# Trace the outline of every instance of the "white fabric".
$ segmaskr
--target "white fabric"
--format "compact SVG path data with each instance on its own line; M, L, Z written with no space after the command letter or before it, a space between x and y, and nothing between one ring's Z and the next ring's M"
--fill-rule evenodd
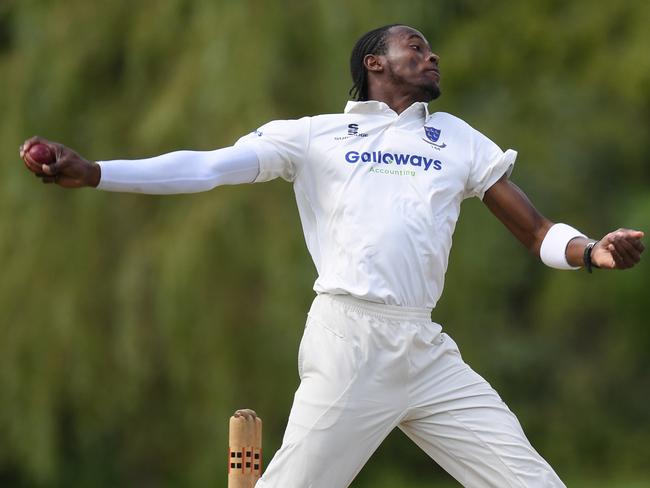
M387 435L397 426L463 486L473 488L557 488L565 486L545 460L535 451L526 438L517 419L487 382L464 363L453 340L441 331L440 325L429 321L427 309L408 309L364 302L348 297L322 294L316 298L311 309L299 352L300 385L296 394L282 445L255 488L345 488L350 484L363 465Z
M343 114L322 115L295 120L271 122L239 140L235 146L253 148L261 164L257 182L280 177L293 183L306 241L318 273L314 288L318 293L347 294L370 301L394 305L433 308L441 295L452 239L462 200L473 195L482 198L486 190L505 174L511 172L517 153L511 150L504 152L493 142L461 120L449 114L440 112L429 115L425 103L416 103L398 115L383 102L349 102ZM427 136L425 127L430 128L431 138Z
M220 185L229 185L253 182L259 173L259 163L255 152L242 146L225 148L212 151L178 151L146 159L130 160L97 161L101 169L101 177L98 189L112 191L157 194L190 193L205 191Z
M550 267L565 270L578 270L580 267L571 266L566 259L566 249L569 241L577 237L587 237L576 229L566 224L560 223L556 223L549 229L542 242L540 250L540 257L543 263Z

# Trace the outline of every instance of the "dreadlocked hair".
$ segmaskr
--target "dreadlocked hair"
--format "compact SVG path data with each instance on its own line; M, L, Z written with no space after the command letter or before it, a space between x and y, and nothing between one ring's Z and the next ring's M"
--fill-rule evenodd
M364 64L364 59L368 54L377 55L385 54L386 50L386 43L387 31L391 28L402 24L390 24L370 31L363 35L356 43L353 48L350 59L350 69L353 82L353 87L349 90L349 94L354 100L361 101L368 101L368 93L367 70Z

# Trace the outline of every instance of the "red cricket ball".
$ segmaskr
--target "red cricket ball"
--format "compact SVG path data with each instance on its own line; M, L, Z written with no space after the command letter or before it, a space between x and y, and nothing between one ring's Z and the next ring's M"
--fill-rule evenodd
M40 164L45 164L49 165L56 162L56 157L54 152L46 144L38 143L30 147L28 152L30 157L35 163Z

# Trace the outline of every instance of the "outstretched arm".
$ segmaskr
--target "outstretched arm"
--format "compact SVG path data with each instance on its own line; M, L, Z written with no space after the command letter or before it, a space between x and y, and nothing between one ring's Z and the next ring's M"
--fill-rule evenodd
M247 183L253 183L259 172L259 163L255 151L245 147L231 147L210 151L178 151L146 159L92 162L82 157L74 151L61 144L34 137L26 141L20 148L20 155L28 169L45 183L54 183L67 188L76 188L88 186L110 191L131 192L154 194L190 193L208 190L220 185ZM55 160L52 164L39 164L30 153L30 149L37 144L43 144L48 147Z
M485 194L483 201L490 210L532 254L539 256L543 242L546 247L557 245L551 241L549 230L555 225L536 210L525 194L504 175ZM595 267L610 269L624 269L632 267L640 261L644 246L641 241L644 235L640 230L620 229L606 235L595 243L590 253L591 261ZM564 256L569 266L580 267L584 262L585 248L595 241L585 236L577 236L570 239L564 248Z

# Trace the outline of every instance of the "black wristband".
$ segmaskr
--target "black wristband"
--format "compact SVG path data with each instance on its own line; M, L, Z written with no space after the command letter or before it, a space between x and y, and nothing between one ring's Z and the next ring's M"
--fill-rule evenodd
M597 266L592 263L591 255L593 248L598 241L592 242L586 245L583 255L583 260L584 266L588 273L592 273L592 268L597 268Z

